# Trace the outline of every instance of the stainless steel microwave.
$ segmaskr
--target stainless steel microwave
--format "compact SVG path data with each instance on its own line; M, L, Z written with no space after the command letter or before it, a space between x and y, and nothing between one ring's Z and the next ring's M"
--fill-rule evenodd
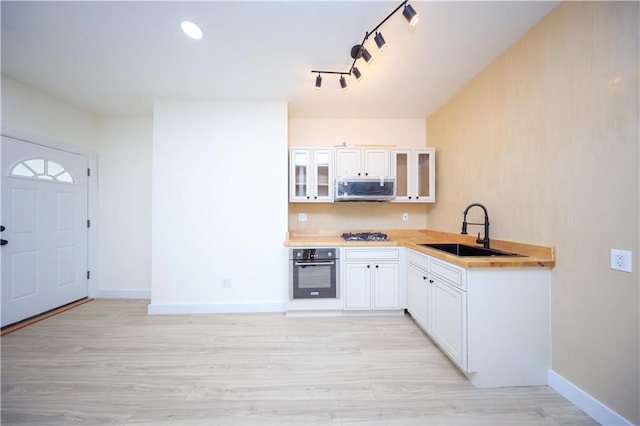
M396 195L395 178L341 178L335 180L335 201L388 201L394 199Z

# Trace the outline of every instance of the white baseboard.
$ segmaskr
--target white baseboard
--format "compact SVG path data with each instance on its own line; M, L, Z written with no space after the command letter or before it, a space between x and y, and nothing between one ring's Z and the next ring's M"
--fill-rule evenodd
M244 304L174 304L170 305L166 304L156 304L150 303L148 306L148 315L163 314L195 314L218 313L269 313L274 312L281 313L285 312L285 303L266 303Z
M99 298L110 298L133 299L151 299L151 290L98 290L97 294L92 297Z
M551 388L570 401L602 425L611 426L615 425L626 426L632 426L632 423L573 384L552 370L549 370L548 377L548 383Z

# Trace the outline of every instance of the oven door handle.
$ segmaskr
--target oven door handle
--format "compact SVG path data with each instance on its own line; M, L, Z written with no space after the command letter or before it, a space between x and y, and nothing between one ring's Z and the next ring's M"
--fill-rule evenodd
M333 265L336 263L333 261L328 261L326 262L294 262L295 266L328 266Z

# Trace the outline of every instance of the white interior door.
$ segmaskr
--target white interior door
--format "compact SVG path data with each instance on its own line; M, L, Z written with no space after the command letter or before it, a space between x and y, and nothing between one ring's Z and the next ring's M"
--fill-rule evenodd
M1 221L3 226L2 237L7 243L1 246L2 280L1 324L5 326L88 296L87 217L87 177L88 159L84 156L2 136L1 148L2 168L2 214Z

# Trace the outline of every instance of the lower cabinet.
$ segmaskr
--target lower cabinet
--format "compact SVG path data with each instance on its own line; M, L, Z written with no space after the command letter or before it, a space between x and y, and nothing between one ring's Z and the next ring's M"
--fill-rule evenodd
M414 320L426 331L430 329L429 315L431 311L429 307L430 299L430 290L429 273L417 264L410 261L408 269L407 308ZM427 261L425 256L425 262Z
M429 330L433 338L452 359L463 369L467 369L467 332L466 328L467 300L466 292L446 283L446 282L434 276L431 280L432 316L432 321Z
M530 386L547 384L547 375L550 365L550 270L546 268L464 268L409 249L407 254L408 266L407 309L415 321L441 349L467 376L476 387Z
M401 262L400 248L370 249L355 249L345 248L343 269L345 309L401 309L401 270L400 266Z

